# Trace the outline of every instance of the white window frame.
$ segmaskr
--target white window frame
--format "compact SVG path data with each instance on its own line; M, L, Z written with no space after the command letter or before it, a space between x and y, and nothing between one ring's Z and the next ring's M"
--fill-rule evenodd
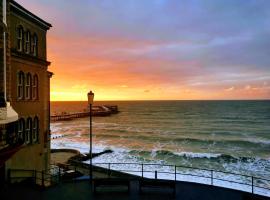
M17 88L17 96L19 100L22 100L24 97L24 81L25 83L24 78L24 74L21 70L20 72L18 72Z
M25 121L22 117L20 120L19 118L18 125L18 138L22 139L23 143L25 140L24 133L25 133L24 129L25 125Z
M34 100L38 100L39 96L38 94L39 90L38 85L39 87L38 80L39 80L37 75L36 73L33 77L32 93L32 99Z
M30 54L30 44L31 36L29 31L27 31L25 35L25 53Z
M32 44L32 52L33 56L37 56L38 54L38 47L37 49L38 42L38 38L36 34L33 35Z
M39 120L37 116L36 116L33 121L32 128L32 141L33 143L37 143L38 142L39 132Z
M32 77L30 73L27 73L26 77L25 92L25 98L26 100L30 100L31 98L31 91L32 87L31 89L32 81Z
M32 124L32 120L29 116L29 119L28 117L26 122L25 137L25 143L28 144L30 143L32 139L31 138Z
M17 30L18 31L17 34L17 50L21 52L23 49L23 31L24 33L23 28L22 26L19 26Z

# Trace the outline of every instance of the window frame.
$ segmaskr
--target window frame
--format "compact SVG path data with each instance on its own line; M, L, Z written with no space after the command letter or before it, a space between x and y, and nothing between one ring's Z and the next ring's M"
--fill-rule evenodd
M25 44L25 49L24 49L26 54L30 54L31 50L31 36L30 31L26 31L25 34L25 39L24 46Z
M21 25L17 27L17 50L21 52L23 51L23 39L24 31L22 26Z
M30 117L28 117L26 121L25 136L25 143L28 144L32 143L32 118Z
M39 141L39 120L37 116L35 116L33 121L32 124L32 143L38 143Z
M32 96L32 75L29 73L28 72L26 76L25 91L25 99L27 100L31 100Z
M34 56L38 56L38 38L36 33L34 33L32 38L32 42L31 47L32 45L32 55Z
M23 100L24 98L24 94L25 80L25 76L23 71L19 71L18 73L17 82L17 96L18 100Z
M18 139L20 140L21 138L23 144L25 141L25 120L22 118L21 117L18 121L18 130L17 128L18 134Z
M39 98L39 93L38 95L39 90L38 86L39 87L38 75L36 73L33 77L33 78L32 82L33 80L32 89L32 99L34 100L38 100Z

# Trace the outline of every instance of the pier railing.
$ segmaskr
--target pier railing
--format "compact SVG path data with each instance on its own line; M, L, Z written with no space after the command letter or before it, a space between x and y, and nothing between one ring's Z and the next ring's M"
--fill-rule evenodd
M87 117L89 116L89 111L90 110L86 109L85 110L77 112L70 113L64 112L56 114L54 114L50 116L50 120L53 122L60 121L72 120L73 119ZM93 116L98 116L100 117L109 116L113 114L117 114L119 112L118 110L118 106L114 105L104 105L102 106L93 106L92 115Z
M114 172L120 172L129 174L139 176L143 178L158 179L181 181L198 183L227 188L248 192L253 194L257 194L265 196L270 196L270 179L252 176L229 172L216 170L207 169L175 165L154 164L138 163L93 163L94 166L105 168L108 170L108 177L113 177Z

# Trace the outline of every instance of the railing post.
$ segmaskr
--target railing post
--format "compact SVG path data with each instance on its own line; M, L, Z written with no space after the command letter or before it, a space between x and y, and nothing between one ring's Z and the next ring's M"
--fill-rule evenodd
M211 184L213 187L213 170L211 170Z
M38 171L34 170L34 184L38 183L37 182L37 172Z
M155 171L155 179L157 179L157 171Z
M44 170L42 170L42 187L44 187L45 186L44 181Z
M141 170L142 175L141 173L143 179L144 174L143 173L143 162L141 165L142 172Z
M62 168L58 167L58 182L62 181L61 180L61 169Z
M254 177L252 175L251 179L252 177L252 195L254 192Z
M111 175L111 167L109 162L108 164L108 176L110 179Z
M176 169L176 164L175 166L175 182L177 180L177 176Z

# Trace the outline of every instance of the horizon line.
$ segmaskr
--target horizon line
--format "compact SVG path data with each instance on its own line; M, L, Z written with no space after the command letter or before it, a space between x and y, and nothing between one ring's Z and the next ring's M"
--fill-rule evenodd
M95 102L106 101L270 101L270 99L173 99L161 100L155 99L149 100L139 100L141 99L134 100L130 100L126 99L128 100L94 100ZM87 100L53 100L49 102L87 102Z

